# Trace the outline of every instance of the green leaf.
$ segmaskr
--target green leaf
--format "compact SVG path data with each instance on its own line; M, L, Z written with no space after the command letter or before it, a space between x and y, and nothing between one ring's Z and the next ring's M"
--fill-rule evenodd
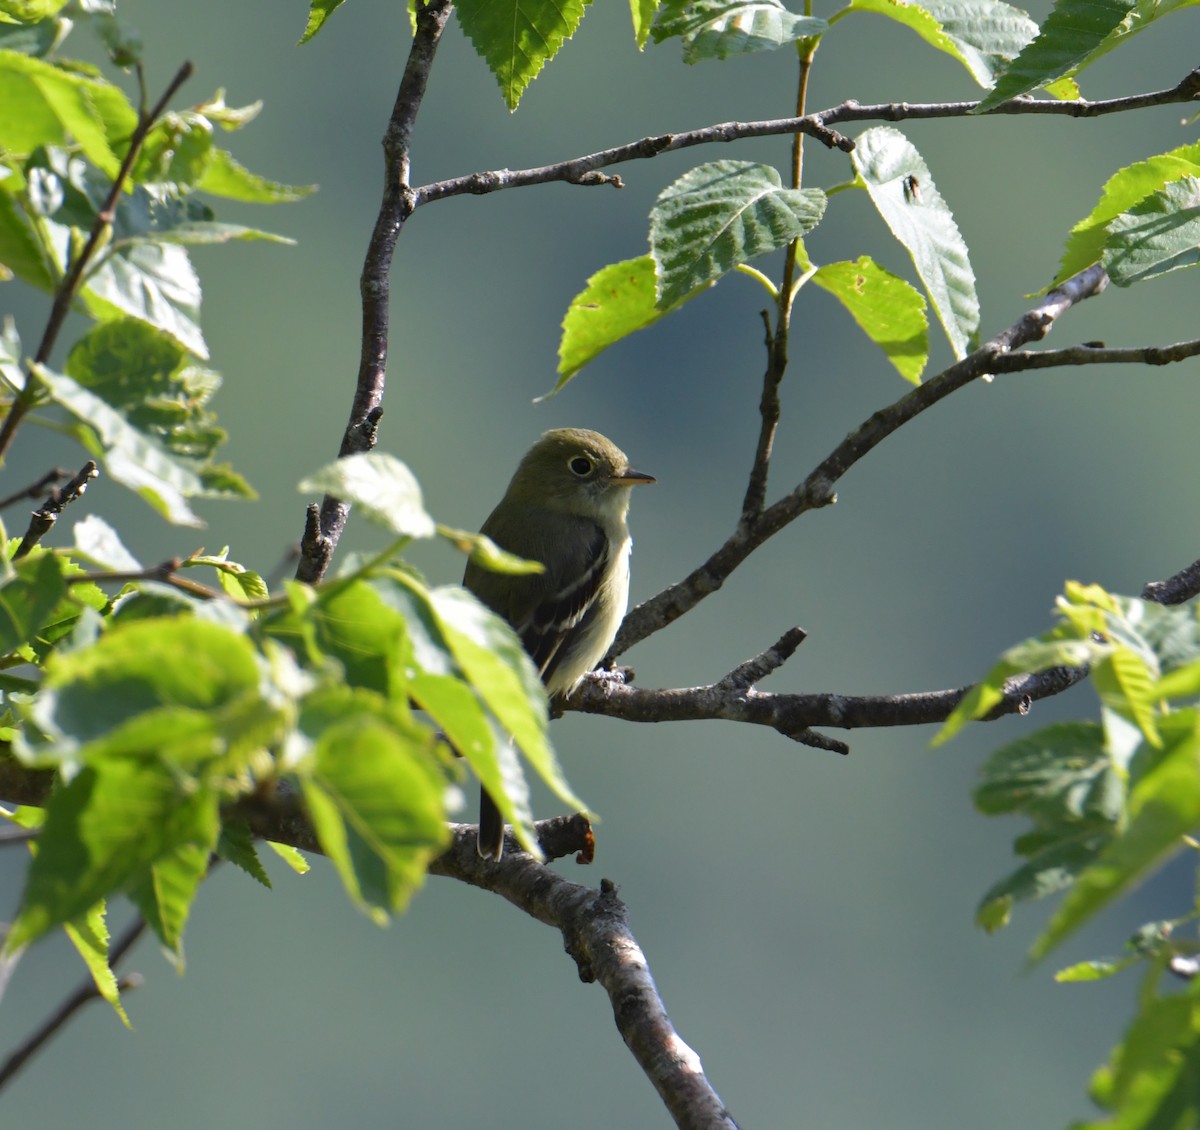
M344 0L310 0L310 5L308 17L304 32L298 44L303 45L315 36L335 10L340 7Z
M201 294L199 279L183 247L167 243L138 241L114 247L101 266L89 275L81 295L93 316L100 320L109 320L122 314L128 314L162 330L197 357L207 359L208 351L199 323Z
M51 270L49 257L45 254L40 241L35 235L28 217L9 193L4 190L4 181L0 179L0 275L4 274L3 268L7 268L13 275L34 286L46 291L52 290L57 279Z
M1200 826L1200 738L1195 711L1185 710L1168 717L1162 724L1164 750L1155 752L1153 766L1131 786L1126 824L1095 861L1081 876L1033 947L1030 956L1039 960L1114 898L1183 846L1182 838Z
M16 24L7 24L0 20L0 48L44 59L62 42L70 28L70 21L58 18L47 18L32 22ZM4 11L4 5L0 4L0 12Z
M42 146L77 144L86 158L110 177L115 176L121 163L113 147L117 139L126 140L136 126L136 114L119 89L104 81L63 70L57 65L10 50L0 50L0 104L6 108L0 119L0 151L23 156Z
M1122 168L1106 182L1098 202L1089 215L1075 224L1066 242L1059 270L1051 286L1056 286L1099 260L1108 241L1107 227L1110 222L1169 183L1190 176L1200 175L1200 143L1192 143Z
M1106 979L1134 965L1139 959L1136 955L1118 960L1094 960L1077 963L1058 971L1054 978L1057 983L1084 983Z
M824 19L793 14L778 0L663 0L652 30L656 44L678 36L682 41L684 62L690 64L706 59L723 59L730 56L773 50L802 38L820 36L829 26Z
M9 655L21 647L32 643L37 633L46 625L66 594L67 589L63 574L63 562L54 554L37 551L20 561L12 571L0 578L0 655Z
M0 0L0 14L11 16L19 22L24 23L30 23L54 16L66 5L67 0Z
M658 10L661 0L629 0L636 44L639 50L643 49L649 37L651 28L655 15Z
M301 492L322 492L361 507L366 517L401 536L419 538L432 537L436 532L436 524L425 509L419 484L409 468L399 460L385 453L371 452L346 456L312 474L299 484Z
M1151 672L1143 658L1130 648L1116 647L1092 670L1092 678L1103 703L1111 709L1116 710L1136 724L1147 741L1156 747L1161 744L1156 723L1158 708L1153 696L1153 677L1158 671Z
M562 323L563 332L559 346L558 382L550 395L559 391L586 365L607 348L632 333L651 326L669 312L657 305L655 260L650 254L636 259L627 260L607 266L589 278L585 289L572 300Z
M650 244L657 271L657 306L664 311L684 300L698 288L712 283L737 265L784 246L813 229L820 220L827 202L824 193L817 189L785 190L775 168L744 161L726 160L706 164L688 172L660 194L651 213Z
M589 0L459 0L455 7L463 31L496 77L506 104L510 110L515 110L525 90L549 60L553 58L566 40L573 36L587 8Z
M274 204L298 201L317 192L317 185L295 186L269 180L251 172L240 164L226 150L214 149L206 171L196 187L207 194L248 203Z
M212 842L181 844L152 863L129 884L128 891L130 897L170 955L179 972L183 971L182 933L197 891L208 870Z
M219 584L224 592L237 599L250 601L264 599L269 595L267 586L261 575L248 569L240 564L228 559L228 547L218 555L205 555L201 554L190 557L184 564L186 568L211 566L216 570Z
M881 267L867 256L862 256L855 262L843 262L824 265L817 270L811 281L838 298L868 337L881 348L903 378L917 385L928 358L928 323L925 298L909 284Z
M68 376L118 410L134 428L156 437L171 453L191 459L207 459L226 436L206 406L221 386L220 375L196 365L171 336L135 318L121 318L92 327L71 349L65 369Z
M542 683L520 641L507 623L480 604L473 596L455 585L431 590L430 601L450 650L471 685L495 717L501 729L513 738L523 755L547 785L566 804L579 811L587 808L568 786L548 740L546 702ZM532 830L513 815L515 830L524 847L532 853L538 852ZM514 760L507 768L501 763L502 776L515 780L519 771ZM509 816L503 796L493 794L503 814ZM507 748L501 742L495 750L503 763ZM504 796L510 796L506 782L483 781L491 793L494 782L505 784Z
M215 850L217 855L235 865L263 886L269 889L273 886L259 856L253 835L248 824L241 820L225 820L222 826Z
M119 735L125 726L130 750L138 748L132 737L144 734L146 751L165 753L173 736L184 742L192 732L207 740L221 724L238 721L238 708L257 699L260 675L256 652L246 637L221 625L190 617L127 621L114 624L93 646L52 655L46 663L46 686L36 706L37 724L62 747L71 742L82 745Z
M360 579L337 581L320 589L316 599L301 610L292 609L275 614L264 623L264 630L301 653L307 639L317 651L309 657L316 666L325 655L339 660L346 681L350 686L370 689L397 701L403 701L407 680L404 670L406 651L406 628L403 616L386 604L372 585Z
M186 499L206 493L202 481L190 467L169 453L153 438L133 427L120 412L67 376L55 373L43 366L35 366L36 377L45 385L53 400L86 424L93 434L92 453L103 459L106 470L113 478L139 495L168 520L178 525L201 526L202 522L190 508Z
M444 819L443 796L446 783L430 752L431 736L415 731L406 734L368 715L350 716L324 729L314 744L311 769L301 777L304 794L320 840L352 898L379 922L390 912L401 910L421 884L429 862L445 848L449 834Z
M304 875L311 869L310 865L304 855L292 846L271 841L267 841L267 845L298 874Z
M115 529L97 515L88 515L74 524L73 533L77 554L96 565L111 571L122 572L137 572L143 568L140 562L127 550Z
M1136 6L1132 0L1058 0L1035 39L1025 47L1000 78L993 89L980 103L977 112L983 113L1006 101L1078 71L1089 62L1105 39L1120 27Z
M892 127L875 127L858 136L851 158L879 213L900 243L908 250L957 358L961 359L977 345L980 313L973 272L966 247L951 212L937 190L924 160L904 135Z
M1112 281L1121 287L1144 281L1174 270L1194 266L1200 261L1200 177L1187 176L1169 183L1108 223L1106 230L1108 234L1102 262Z
M473 533L438 524L437 533L461 552L468 554L471 562L491 571L512 575L530 575L543 573L545 567L543 563L526 559L501 549L486 535Z
M915 32L930 45L962 63L981 87L991 88L996 76L1037 34L1037 25L1026 13L999 0L932 0L920 5L899 0L851 0L848 10L877 13L893 20Z
M1093 1081L1093 1098L1102 1106L1117 1113L1117 1121L1109 1120L1079 1130L1103 1130L1107 1128L1158 1130L1195 1126L1200 1115L1200 1022L1200 981L1194 980L1182 993L1145 998L1122 1043L1114 1050L1110 1064L1099 1071Z
M89 767L80 771L69 784L54 793L47 806L47 817L29 873L20 912L5 942L9 952L42 936L48 929L84 914L99 900L123 888L146 867L188 843L208 850L217 842L217 794L205 789L196 789L169 768L147 761L119 760L105 764L102 771Z
M108 948L110 937L107 925L106 901L101 900L77 920L63 924L64 930L86 965L100 996L111 1005L127 1029L132 1027L120 1000L118 981L109 963Z
M1057 666L1079 666L1090 662L1102 646L1084 640L1043 637L1027 640L1006 651L985 677L973 686L955 708L933 740L935 746L950 740L969 722L983 717L1004 699L1004 684L1014 675L1036 672Z

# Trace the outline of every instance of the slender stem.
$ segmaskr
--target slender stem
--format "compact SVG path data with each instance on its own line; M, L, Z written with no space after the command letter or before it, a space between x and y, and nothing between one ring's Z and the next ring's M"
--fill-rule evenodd
M360 277L362 313L360 361L349 418L339 450L339 456L368 451L375 446L382 410L388 354L391 263L398 238L416 203L410 180L412 136L440 39L452 9L451 0L433 0L417 6L416 31L383 141L385 157L384 190ZM317 515L308 517L296 573L297 579L311 584L322 580L349 515L349 504L327 494Z

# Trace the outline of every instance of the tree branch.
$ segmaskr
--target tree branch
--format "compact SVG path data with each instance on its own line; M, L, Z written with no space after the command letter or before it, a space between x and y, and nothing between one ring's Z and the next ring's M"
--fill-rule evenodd
M677 721L720 720L766 726L797 742L843 753L849 752L845 744L812 732L815 726L851 729L918 725L944 722L972 686L896 695L852 696L833 693L777 694L761 692L752 685L786 660L785 638L765 653L739 666L716 683L688 688L644 689L601 675L588 675L561 708L642 723ZM1005 683L1003 700L987 715L985 721L1027 711L1032 701L1057 695L1087 677L1086 667L1061 667L1011 678Z
M836 501L835 484L852 466L907 422L964 386L1007 365L1005 355L1027 343L1043 338L1058 318L1077 303L1102 292L1109 280L1098 264L1065 281L1019 319L980 348L872 416L848 435L796 488L752 519L742 518L735 531L713 555L684 578L633 609L624 620L610 654L616 656L673 622L721 586L752 552L801 515ZM1105 351L1092 351L1098 360ZM1039 354L1021 354L1028 359Z
M0 510L4 509L26 499L40 499L46 491L55 487L62 481L69 478L71 473L63 467L54 467L33 483L0 500Z
M359 370L350 414L339 451L339 457L373 449L382 412L388 351L390 274L394 250L403 225L415 207L413 192L409 184L411 139L440 39L452 8L451 0L432 0L416 7L416 31L383 141L385 168L383 195L361 273L362 326ZM306 527L296 574L298 580L316 584L323 576L345 526L350 506L331 496L324 497L316 530Z
M93 1000L102 999L94 979L88 977L67 997L47 1020L13 1051L0 1068L0 1091L4 1088L25 1065L54 1035L64 1027L83 1006ZM109 964L114 969L146 929L146 921L139 916L111 950ZM118 991L124 991L138 987L141 983L140 975L134 974L118 980Z
M477 172L423 185L413 191L413 208L463 194L482 195L513 188L556 182L578 184L599 183L588 176L603 168L698 146L757 137L804 133L828 147L850 152L854 141L831 129L831 124L872 120L893 121L972 117L980 104L979 100L922 104L890 103L864 105L852 100L806 116L748 122L727 122L679 133L648 136L636 141L548 165L518 170L503 169ZM1093 101L1041 100L1025 96L1001 104L990 111L987 116L1022 114L1093 117L1191 101L1200 95L1200 67L1171 88L1127 97Z
M599 891L569 881L520 851L505 854L499 863L483 861L477 855L473 827L466 827L449 850L429 870L495 892L532 917L561 931L567 953L575 960L582 981L599 983L608 994L615 1020L625 1042L665 1104L677 1126L697 1130L736 1130L736 1124L705 1076L699 1057L679 1036L670 1021L644 955L629 927L626 908L617 896L615 883L602 879Z
M1164 605L1174 605L1183 603L1200 593L1200 559L1172 576L1162 580L1149 582L1144 586L1142 594L1143 599L1151 600Z
M77 474L62 488L53 487L45 503L32 513L29 526L13 556L17 560L27 555L55 525L59 516L64 509L85 493L88 485L99 473L97 464L90 459Z

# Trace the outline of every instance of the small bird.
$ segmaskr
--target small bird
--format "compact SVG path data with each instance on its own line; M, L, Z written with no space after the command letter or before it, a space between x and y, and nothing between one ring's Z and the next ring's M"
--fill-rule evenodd
M524 575L501 574L469 562L463 585L512 625L540 673L548 695L568 697L580 680L602 660L614 639L627 607L631 542L626 520L632 486L656 481L654 477L631 468L625 454L610 440L594 431L570 428L547 431L524 455L503 497L480 530L506 551L543 564L544 572ZM481 857L499 860L503 847L504 822L491 796L482 788L477 848Z

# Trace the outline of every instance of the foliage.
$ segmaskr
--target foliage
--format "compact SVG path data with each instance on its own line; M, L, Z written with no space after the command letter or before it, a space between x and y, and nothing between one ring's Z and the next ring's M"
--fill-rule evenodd
M480 537L435 522L409 469L390 457L358 453L314 473L300 489L337 497L389 530L390 546L315 587L289 582L271 592L259 573L218 552L146 571L98 518L77 524L70 549L9 537L0 566L5 758L56 774L45 808L3 810L14 825L37 828L22 907L4 942L10 954L60 926L70 935L105 998L124 1016L107 958L106 900L125 893L178 962L193 897L216 857L266 883L254 836L256 806L283 795L301 804L352 900L376 921L404 908L449 840L447 824L466 765L489 790L524 846L536 854L527 768L569 806L581 808L554 759L542 684L512 629L457 586L431 587L402 558L412 539L441 538L494 570L536 570ZM215 456L226 436L210 406L221 377L210 368L190 245L281 237L218 220L211 198L276 205L306 194L243 169L214 139L251 122L257 107L228 108L220 91L198 106L145 121L117 84L58 53L71 25L59 3L0 0L0 274L62 298L89 321L58 372L47 363L49 338L31 351L11 324L0 335L0 373L9 421L62 431L171 524L199 525L194 499L253 497L252 487ZM807 282L835 298L904 380L918 386L929 357L929 305L959 360L979 346L980 307L968 248L925 160L899 128L875 125L856 136L842 185L807 187L770 166L732 159L701 163L662 189L648 218L648 252L599 269L567 309L559 351L559 389L609 346L662 320L734 271L760 281L773 303L772 341L785 341L793 304ZM1170 608L1071 583L1050 632L1009 649L944 724L943 741L1002 702L1011 676L1085 664L1099 702L1099 720L1055 724L1005 745L988 760L975 800L984 814L1022 814L1033 827L1014 842L1020 865L986 891L976 917L988 931L1006 925L1016 902L1064 894L1032 954L1039 959L1167 859L1191 849L1200 817L1200 632L1194 607ZM854 0L824 17L791 12L776 0L633 0L631 11L636 44L678 42L688 64L787 48L807 70L819 42L852 15L881 15L963 66L984 91L977 113L1033 92L1074 100L1081 71L1181 4L1061 0L1040 28L1022 10L991 0L951 3ZM1141 932L1126 957L1071 967L1063 979L1094 980L1143 961L1148 972L1135 1019L1092 1091L1121 1127L1196 1125L1200 1072L1199 978L1177 993L1160 988L1164 970L1195 953L1173 933L1200 913L1196 903ZM1122 287L1200 262L1200 146L1145 157L1115 174L1067 238L1058 283L1096 262ZM531 82L579 29L588 4L458 0L458 21L514 111ZM898 278L853 247L836 263L815 264L802 243L848 192L862 191L913 263L913 279ZM104 2L73 7L73 19L95 26L119 67L137 66L140 45ZM313 0L303 41L318 34L341 0ZM751 262L780 251L789 265L777 283ZM183 577L194 569L216 571L216 590Z

